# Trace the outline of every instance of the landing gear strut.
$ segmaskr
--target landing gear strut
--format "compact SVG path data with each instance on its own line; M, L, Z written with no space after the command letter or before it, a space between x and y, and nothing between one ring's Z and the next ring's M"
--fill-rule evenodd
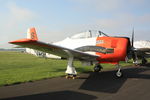
M118 63L116 66L118 69L117 73L116 71L116 76L119 78L123 76L122 72L121 71L121 67Z
M94 68L94 72L100 72L101 70L102 69L103 69L101 65L100 64L96 64Z
M70 52L66 51L69 55L67 68L66 71L66 75L67 73L66 79L76 79L77 77L77 73L75 67L73 65L74 58Z
M139 64L137 54L137 52L133 52L132 56L133 60L133 64L136 66L140 65Z

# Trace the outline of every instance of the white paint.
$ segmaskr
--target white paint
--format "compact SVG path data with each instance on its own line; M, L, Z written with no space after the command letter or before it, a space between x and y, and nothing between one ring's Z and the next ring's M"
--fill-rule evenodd
M41 56L39 54L43 53L43 52L36 50L28 48L26 48L26 52L33 55L37 56ZM47 53L46 54L44 57L48 58L61 59L61 57L51 54ZM31 32L30 27L27 31L27 39L31 39Z
M27 39L31 39L31 36L30 27L27 31Z
M73 53L71 53L67 50L65 50L68 54L69 55L67 68L65 73L69 74L76 75L77 73L73 64L74 58L72 54Z
M26 48L26 52L30 54L36 55L37 57L37 50L32 49L28 48Z
M73 57L69 57L68 62L67 68L65 73L69 74L76 75L77 73L74 66L73 67L73 62L74 58Z
M135 41L134 43L134 47L137 48L150 48L150 41Z
M52 54L46 53L46 57L48 58L61 59L61 57L57 56Z
M101 35L97 32L99 31L94 32L90 31L86 31L88 32L79 33L75 35L70 38L68 37L65 39L61 41L53 43L55 45L56 45L67 48L71 49L75 49L79 47L86 46L95 46L96 44L96 39L98 35L100 36ZM32 54L37 56L38 55L38 51L36 50L27 48L26 51L27 53ZM61 57L51 54L46 53L46 57L49 58L61 59ZM30 33L30 29L28 29L27 34L27 38L30 39L31 37ZM94 52L84 52L86 53L94 55L96 55L96 53ZM102 33L101 36L104 36Z
M95 46L96 45L96 41L97 37L102 37L106 35L104 34L100 31L93 31L89 30L89 31L76 34L70 38L68 37L65 39L61 41L54 43L52 44L56 45L72 49L75 49L79 47L86 46ZM101 42L103 42L102 40Z
M68 37L68 38L65 39L61 41L54 43L56 45L68 48L73 49L80 47L90 45L88 46L93 46L94 45L95 47L96 43L96 37L92 38L76 39L73 39Z

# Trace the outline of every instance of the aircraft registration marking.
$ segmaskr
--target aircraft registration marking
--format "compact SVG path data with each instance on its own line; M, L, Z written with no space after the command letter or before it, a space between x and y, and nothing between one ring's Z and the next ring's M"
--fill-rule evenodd
M96 44L103 44L104 42L104 40L98 40L97 39Z

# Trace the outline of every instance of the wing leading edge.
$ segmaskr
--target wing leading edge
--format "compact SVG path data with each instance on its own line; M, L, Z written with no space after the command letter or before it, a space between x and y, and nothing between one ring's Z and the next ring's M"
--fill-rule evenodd
M50 44L39 41L31 39L22 39L14 41L9 42L9 43L21 46L27 48L29 48L41 51L52 54L57 55L64 58L69 58L69 54L70 54L76 59L81 60L92 61L96 61L96 58L100 57L99 56L86 53L80 51L67 48L52 44Z

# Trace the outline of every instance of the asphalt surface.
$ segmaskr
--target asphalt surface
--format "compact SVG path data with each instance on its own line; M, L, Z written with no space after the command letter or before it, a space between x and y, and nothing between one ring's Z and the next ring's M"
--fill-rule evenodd
M79 79L72 80L70 79L66 79L63 77L42 80L38 81L19 84L10 86L6 86L0 87L0 100L149 100L150 96L150 63L145 66L133 67L121 70L124 74L124 76L123 77L118 79L114 75L116 71L106 71L99 73L95 73L91 72L89 73L81 74Z

